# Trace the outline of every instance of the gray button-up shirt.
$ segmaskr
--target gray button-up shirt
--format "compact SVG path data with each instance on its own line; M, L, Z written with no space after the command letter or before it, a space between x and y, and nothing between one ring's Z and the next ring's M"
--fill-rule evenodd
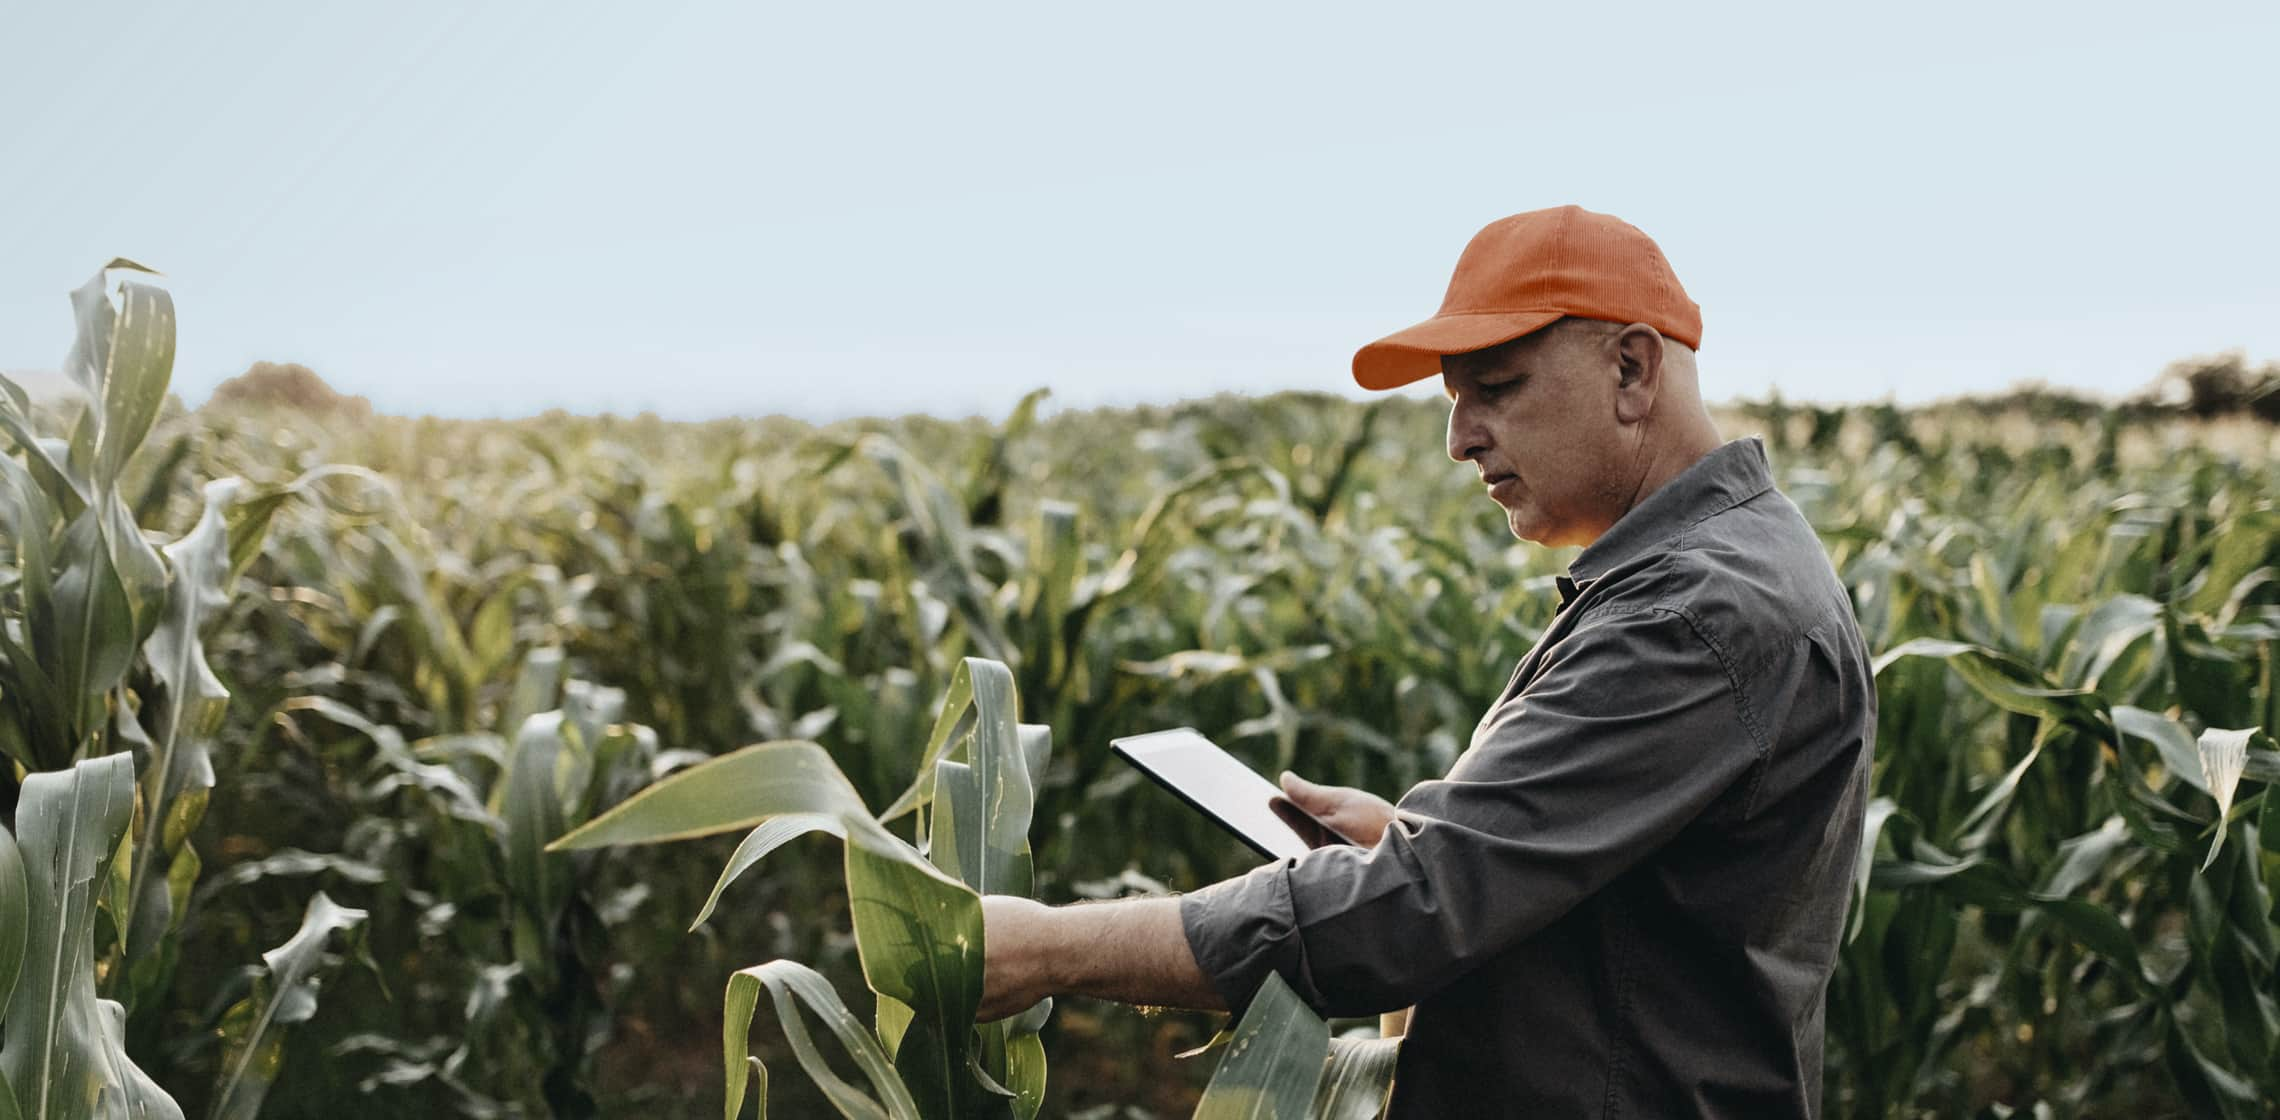
M1563 605L1445 778L1413 787L1375 848L1324 847L1182 896L1181 915L1195 957L1231 1007L1244 1007L1271 969L1323 1015L1351 1017L1416 1006L1397 1064L1393 1117L1811 1117L1820 1114L1824 993L1835 963L1860 841L1877 708L1870 662L1848 600L1811 526L1773 485L1761 442L1730 441L1651 494L1576 558L1559 585Z

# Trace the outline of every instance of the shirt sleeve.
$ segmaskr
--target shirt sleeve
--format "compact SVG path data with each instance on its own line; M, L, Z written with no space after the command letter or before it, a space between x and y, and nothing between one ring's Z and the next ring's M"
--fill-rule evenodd
M1327 1016L1369 1015L1409 1006L1543 928L1665 844L1757 765L1764 748L1723 657L1680 612L1655 607L1586 622L1547 652L1547 665L1527 687L1495 708L1446 779L1420 783L1399 801L1396 820L1373 849L1329 846L1181 896L1181 920L1196 960L1231 1008L1245 1007L1269 971L1280 974L1311 1007Z

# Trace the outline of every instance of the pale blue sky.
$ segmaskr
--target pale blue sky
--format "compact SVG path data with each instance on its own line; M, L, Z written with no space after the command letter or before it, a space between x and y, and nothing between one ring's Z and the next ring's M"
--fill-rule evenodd
M2036 378L2110 394L2137 389L2171 359L2240 346L2256 362L2280 357L2280 4L1510 5L727 4L696 3L62 4L0 10L0 370L55 369L70 340L65 292L113 254L166 271L183 321L175 387L192 403L255 359L299 361L390 411L494 415L652 408L671 416L999 411L1039 384L1069 406L1291 387L1347 389L1353 348L1433 312L1464 240L1497 216L1571 202L1623 217L1656 238L1706 315L1701 365L1708 395L1915 400Z

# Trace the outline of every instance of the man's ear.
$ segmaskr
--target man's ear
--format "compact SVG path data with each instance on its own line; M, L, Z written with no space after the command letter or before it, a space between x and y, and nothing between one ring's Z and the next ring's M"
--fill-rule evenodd
M1615 405L1618 419L1626 424L1643 422L1651 414L1661 385L1663 350L1662 336L1651 326L1641 323L1633 323L1626 326L1614 340L1618 370Z

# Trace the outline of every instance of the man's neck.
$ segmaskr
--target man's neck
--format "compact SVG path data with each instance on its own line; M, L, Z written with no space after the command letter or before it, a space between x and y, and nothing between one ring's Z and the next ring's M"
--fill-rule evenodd
M1587 548L1625 515L1670 481L1683 473L1724 442L1712 423L1705 416L1698 424L1690 425L1683 431L1650 432L1647 459L1634 490L1622 508L1608 524L1589 541L1580 542Z
M1702 424L1692 427L1680 438L1667 439L1651 460L1632 503L1634 507L1664 485L1687 470L1725 442L1706 419Z

